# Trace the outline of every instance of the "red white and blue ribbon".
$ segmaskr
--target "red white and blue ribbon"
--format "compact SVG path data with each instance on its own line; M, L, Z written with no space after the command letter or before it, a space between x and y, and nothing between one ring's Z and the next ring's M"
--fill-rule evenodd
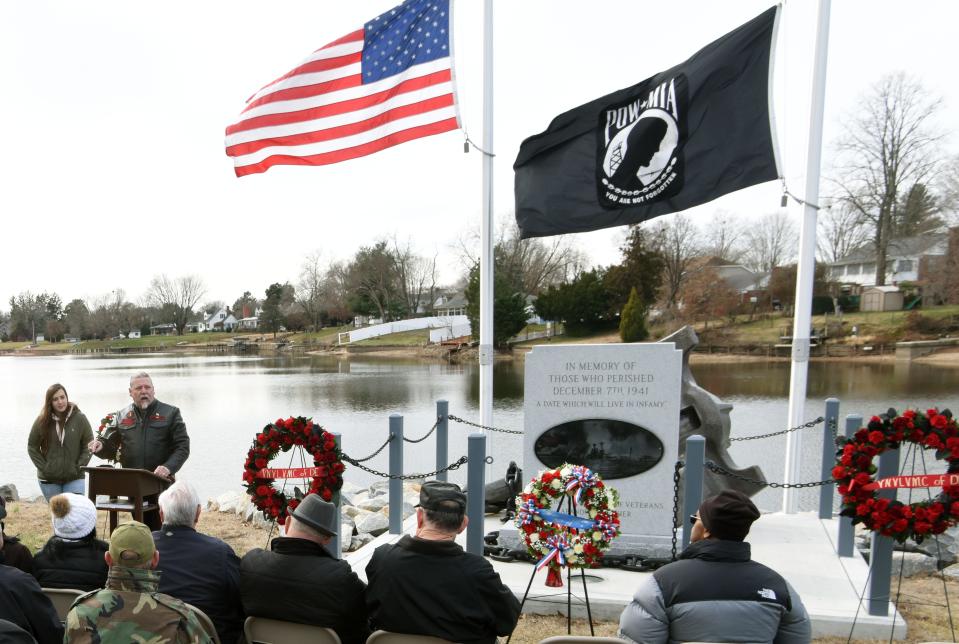
M566 492L569 493L576 489L575 503L580 504L581 498L583 491L592 487L596 482L596 478L592 471L584 466L577 465L571 468L570 478L566 486Z
M597 520L595 523L595 528L601 532L605 541L611 541L616 535L619 528L618 524L603 520Z
M517 510L517 526L524 526L532 523L540 512L540 510L531 498L520 505Z
M551 548L550 552L539 561L536 566L536 571L540 570L554 560L561 567L566 566L566 559L563 551L570 548L568 542L563 535L552 535L547 540L547 545Z

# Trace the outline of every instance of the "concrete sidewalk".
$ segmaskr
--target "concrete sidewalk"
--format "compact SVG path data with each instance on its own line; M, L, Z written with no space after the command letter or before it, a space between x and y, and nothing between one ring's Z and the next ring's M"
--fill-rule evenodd
M868 577L868 565L860 556L841 558L836 555L835 547L838 524L836 520L820 520L814 512L789 515L778 513L764 514L752 527L748 540L752 547L753 559L774 569L784 576L800 595L811 618L814 637L838 636L859 639L887 639L894 628L894 639L905 639L907 625L890 602L887 617L869 616L867 602L859 599L864 596ZM593 619L616 620L646 574L605 568L586 571L589 601ZM567 613L567 589L545 587L546 572L542 571L534 576L523 612L538 614ZM504 563L490 560L506 585L521 599L530 583L533 565L523 562ZM376 546L395 541L399 535L384 534L360 550L347 555L346 559L361 578L365 580L365 566ZM578 572L571 577L573 616L586 618L583 585ZM486 517L486 532L497 530L502 526L497 517ZM404 530L411 533L415 530L415 517L404 523ZM465 533L457 539L465 548Z

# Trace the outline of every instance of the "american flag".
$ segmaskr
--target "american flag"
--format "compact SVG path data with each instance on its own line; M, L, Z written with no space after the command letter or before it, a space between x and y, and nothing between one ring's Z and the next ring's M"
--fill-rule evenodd
M238 122L226 128L226 154L234 158L236 176L263 172L274 165L326 165L370 154L407 141L459 128L452 72L450 44L450 0L408 0L366 23L363 28L334 41L315 52L294 69L257 92L247 102Z

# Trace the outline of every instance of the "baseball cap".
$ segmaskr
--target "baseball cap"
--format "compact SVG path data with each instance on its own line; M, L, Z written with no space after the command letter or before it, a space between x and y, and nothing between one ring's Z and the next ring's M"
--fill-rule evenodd
M156 549L150 529L145 524L135 521L118 525L111 535L109 552L115 563L122 566L137 567L152 559Z
M427 481L421 487L418 507L436 511L457 511L464 512L467 504L467 496L456 483L437 481Z

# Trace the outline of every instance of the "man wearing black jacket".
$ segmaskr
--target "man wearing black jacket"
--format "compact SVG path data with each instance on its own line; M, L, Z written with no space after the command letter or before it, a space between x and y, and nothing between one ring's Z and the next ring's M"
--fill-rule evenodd
M781 575L760 563L751 561L749 544L744 541L753 522L760 517L760 512L746 494L733 490L725 490L703 502L696 515L692 516L691 542L676 561L661 568L643 582L621 615L619 636L626 641L648 644L665 644L669 642L746 642L786 644L809 644L811 637L810 621L798 594Z
M335 558L326 548L336 533L334 505L323 500L316 494L308 494L286 521L286 537L273 538L270 550L253 549L242 558L240 568L240 588L243 607L246 615L321 626L333 629L344 644L363 644L369 635L368 620L364 597L365 586L345 561Z
M465 552L454 540L466 527L466 495L453 483L430 481L423 484L417 509L417 536L404 535L397 543L378 547L366 568L369 585L366 594L372 626L377 629L408 634L433 636L465 644L494 644L498 635L507 635L514 631L521 605L484 557Z

